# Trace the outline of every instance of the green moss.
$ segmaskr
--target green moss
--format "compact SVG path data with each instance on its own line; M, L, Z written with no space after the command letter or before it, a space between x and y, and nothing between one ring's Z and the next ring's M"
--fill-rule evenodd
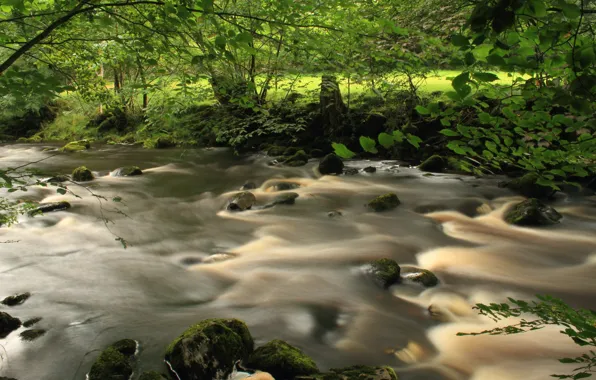
M303 166L307 162L309 158L307 154L306 154L304 150L299 150L291 156L287 158L284 162L286 165L291 166Z
M247 364L248 367L258 369L262 371L269 372L276 380L291 379L297 376L314 374L319 372L318 368L313 360L299 349L290 345L282 340L274 340L261 347L257 348L251 356Z
M159 373L155 371L150 371L142 373L138 380L165 380L165 377L164 377Z
M562 217L554 208L544 204L537 199L532 198L517 204L505 213L505 221L511 224L525 226L539 226L557 224Z
M432 172L436 172L438 173L442 172L445 166L445 160L442 156L438 155L433 155L421 163L417 168L422 171Z
M175 147L177 144L174 138L170 136L166 135L154 137L148 139L143 142L143 147L149 149L162 149Z
M114 343L103 351L93 365L89 373L89 380L121 380L130 378L133 372L132 362L136 349L136 341L129 339L124 339Z
M81 166L73 170L72 174L72 178L73 180L78 182L83 181L89 181L93 179L94 177L92 173L88 168L84 166Z
M370 262L368 265L364 267L365 272L370 275L375 283L383 288L387 288L392 285L400 281L400 273L401 269L395 260L387 258L383 258Z
M190 379L203 379L225 378L232 370L235 361L246 359L253 350L254 343L245 323L236 319L208 319L190 327L167 347L165 355L166 359L181 378Z
M370 201L367 205L370 209L376 212L386 211L391 210L397 207L401 203L399 199L395 193L388 193L377 197Z
M292 156L298 152L299 150L298 148L294 147L289 147L285 149L283 155L286 156Z
M271 146L267 151L267 155L277 157L275 156L280 156L284 155L286 148L281 146Z
M60 149L61 152L77 152L86 150L91 148L91 146L88 140L78 140L80 141L76 141L70 142L61 148Z

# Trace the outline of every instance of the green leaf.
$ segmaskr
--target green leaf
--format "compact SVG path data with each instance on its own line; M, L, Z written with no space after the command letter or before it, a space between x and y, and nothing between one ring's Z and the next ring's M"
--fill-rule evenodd
M440 131L440 133L446 136L455 137L460 135L458 132L451 129L444 129Z
M478 73L474 73L473 75L474 79L475 79L482 82L491 82L495 81L499 79L498 76L492 73L485 72L482 72Z
M332 146L336 155L340 157L345 159L349 159L355 156L355 153L348 149L344 144L336 143L332 143Z
M560 2L560 5L566 18L573 20L579 18L581 15L581 9L575 4L570 4L563 0L563 1Z
M468 38L460 34L454 34L453 36L452 34L451 40L452 44L457 47L462 47L467 46L469 45L469 41Z
M383 132L378 135L378 140L381 145L386 149L388 149L394 145L395 141L393 136Z
M429 115L431 113L429 109L423 106L419 105L415 107L416 111L421 115Z
M504 144L508 147L509 147L513 144L513 140L511 137L507 136L506 136L502 139L504 140Z
M540 17L545 17L547 14L547 9L545 3L541 0L530 0L529 3L530 9L534 14L537 17L542 18Z
M488 64L496 66L501 66L506 65L506 61L505 60L502 56L496 54L492 54L488 56L487 56L486 60Z
M490 151L494 153L498 153L497 145L492 141L488 140L486 142L485 140L485 145Z
M451 125L451 120L449 118L445 117L446 118L441 118L440 122L441 122L442 125L446 127L450 127Z
M471 52L467 52L465 56L464 61L467 66L469 66L473 65L476 61L476 59L473 53Z
M395 141L399 143L403 142L404 136L403 132L402 132L399 130L394 130L393 133L393 137Z
M379 152L376 148L376 141L371 138L365 136L361 136L359 140L360 144L365 151L371 153L375 154Z
M465 88L465 87L469 80L469 72L463 72L460 74L452 80L452 86L456 91L459 94L463 97L463 96L467 95Z
M417 136L410 134L408 134L407 139L408 142L415 147L418 148L420 147L419 143L422 142L422 139L421 139Z
M118 203L122 201L122 198L118 196L114 197L112 199L113 202L118 202Z
M226 46L226 43L227 41L225 37L221 35L218 35L215 39L215 45L222 50L224 50Z
M62 195L66 194L67 190L64 188L58 188L57 187L56 192Z
M241 32L235 37L236 41L248 44L251 44L253 41L253 37L250 33L246 32Z

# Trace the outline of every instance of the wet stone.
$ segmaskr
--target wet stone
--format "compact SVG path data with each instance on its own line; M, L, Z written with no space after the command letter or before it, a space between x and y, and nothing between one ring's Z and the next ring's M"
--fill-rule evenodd
M27 292L25 293L19 294L6 297L1 303L4 305L9 306L14 306L22 304L31 296L31 292Z

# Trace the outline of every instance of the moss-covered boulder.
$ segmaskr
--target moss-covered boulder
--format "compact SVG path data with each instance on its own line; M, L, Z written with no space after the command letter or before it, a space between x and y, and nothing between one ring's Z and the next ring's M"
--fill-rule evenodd
M247 367L270 373L276 380L293 379L297 376L315 374L319 372L318 368L313 360L299 349L290 345L284 341L280 340L274 340L256 349L247 362Z
M17 329L21 326L21 321L17 318L13 317L7 313L4 312L0 312L0 338L4 338L10 334L13 331Z
M155 371L149 371L142 373L138 380L166 380L166 377L165 377L161 374Z
M238 360L246 360L253 351L254 343L246 324L236 319L207 319L187 329L183 334L171 343L166 350L165 358L171 367L177 374L179 378L186 380L199 380L212 379L217 380L226 379L232 371L234 363Z
M401 269L401 273L400 273L402 281L415 283L427 287L433 287L438 285L439 281L435 274L428 270L414 267L406 266L402 266Z
M133 362L137 346L135 340L125 339L114 343L103 351L92 366L88 376L88 380L125 380L129 379L133 372Z
M135 176L142 175L143 173L141 169L137 166L128 166L124 167L121 167L116 169L110 173L111 176L116 177L131 176Z
M287 166L297 167L298 166L304 166L307 162L309 158L307 154L306 154L304 150L300 150L296 152L296 153L284 160L284 164Z
M343 161L335 154L332 153L327 155L320 161L318 169L320 174L324 175L335 174L342 174L344 166Z
M387 366L380 366L376 367L359 365L337 369L332 369L328 372L307 376L300 376L295 378L295 380L398 380L398 377L393 369Z
M439 173L443 172L446 165L446 161L442 156L438 155L433 155L428 158L419 165L418 169L422 171Z
M57 211L63 211L71 208L71 204L66 201L61 201L59 202L55 202L45 203L39 204L39 206L29 211L28 214L30 216Z
M555 190L548 186L544 186L537 183L540 177L537 173L528 173L523 176L504 183L499 184L501 187L505 187L517 193L529 198L547 198L554 194Z
M88 168L84 166L81 166L75 169L74 169L71 176L72 176L73 181L81 182L85 181L89 181L94 179L94 177L92 173Z
M299 194L292 192L288 192L286 193L280 194L275 197L272 203L275 205L280 204L286 205L290 205L295 204L295 200L299 197Z
M286 148L281 146L271 146L267 151L267 155L275 157L279 156L283 156L285 152Z
M535 198L531 198L515 205L505 213L505 221L511 224L523 226L540 226L556 224L559 222L562 217L553 207L546 205Z
M32 341L44 335L47 331L44 329L29 329L20 333L21 340L28 341Z
M362 267L363 272L368 276L379 286L383 288L387 288L392 285L398 283L400 280L400 273L401 269L396 261L388 258L383 258L370 262Z
M386 211L391 210L399 206L401 202L395 193L388 193L377 197L367 203L367 207L372 210L376 212Z
M26 292L26 293L17 294L15 295L9 296L3 299L1 303L4 305L9 306L14 306L22 304L29 298L30 298L31 294L30 292Z
M242 211L249 210L254 205L256 201L256 197L251 192L247 191L243 191L233 196L228 202L227 209L230 211Z
M78 152L90 149L91 147L90 142L86 140L82 140L78 141L75 141L67 143L66 145L61 148L60 149L61 152Z
M297 153L300 149L295 147L289 147L285 149L283 155L286 156L292 156Z

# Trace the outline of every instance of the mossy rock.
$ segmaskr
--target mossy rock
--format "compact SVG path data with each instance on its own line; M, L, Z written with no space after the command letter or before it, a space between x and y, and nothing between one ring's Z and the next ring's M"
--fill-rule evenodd
M47 213L55 211L63 211L71 208L71 204L66 201L61 201L59 202L43 203L34 209L30 210L28 213L29 216L34 216L40 214Z
M10 334L13 331L17 329L21 326L21 321L17 318L13 317L7 313L4 312L0 312L0 338L4 338Z
M161 374L155 371L149 371L142 373L138 380L166 380L166 377L165 377Z
M368 208L376 212L388 211L393 209L400 205L401 202L395 193L388 193L377 197L370 201L367 205Z
M47 331L44 329L29 329L20 333L20 336L23 341L32 341L44 335Z
M283 156L285 152L286 148L281 146L271 146L267 151L267 155L275 157L279 156Z
M362 268L365 274L369 276L377 285L385 289L399 282L401 269L395 260L387 258L383 258L371 262L367 264Z
M376 367L359 365L358 365L337 369L332 369L328 372L307 376L300 376L295 378L295 380L398 380L398 377L393 369L387 366L380 366Z
M111 172L110 175L116 177L131 176L135 176L142 175L143 173L141 169L137 166L128 166L124 167L118 168Z
M75 141L67 143L66 145L61 148L60 149L61 152L78 152L87 150L91 148L89 141L85 140L81 140L79 141Z
M296 183L290 182L279 182L274 187L276 191L283 191L292 190L300 187L300 185Z
M43 319L42 317L35 317L28 320L23 323L23 327L28 328L32 327Z
M295 200L299 197L299 194L292 192L287 192L289 193L285 193L277 195L274 199L272 203L275 205L280 204L287 205L291 205L295 204Z
M133 372L132 362L137 348L137 343L133 340L125 339L114 343L103 351L92 366L88 376L88 380L125 380L129 379Z
M433 155L428 158L419 165L418 169L422 171L439 173L443 172L446 165L446 161L442 156L438 155Z
M284 160L284 164L287 166L297 167L298 166L304 166L307 162L309 158L307 154L303 150L299 150L293 155Z
M179 378L186 380L196 380L213 379L217 380L226 379L232 371L234 363L239 360L246 360L253 351L254 343L249 331L245 323L236 319L207 319L189 328L179 337L170 344L166 350L165 357L173 370L177 373Z
M419 284L426 287L433 287L439 284L439 280L434 273L428 270L414 267L406 266L402 266L400 275L402 280Z
M532 198L517 204L507 211L505 215L505 221L511 224L523 226L540 226L558 224L562 216L552 207L544 204L537 199Z
M335 154L332 153L327 155L320 161L318 169L320 174L324 175L335 174L342 174L344 166L343 161Z
M18 294L6 297L1 303L4 305L9 306L14 306L22 304L29 298L30 298L31 294L30 292L25 292L27 293Z
M514 179L508 182L500 185L503 187L505 187L517 193L529 198L547 198L554 194L555 190L548 186L544 186L537 183L540 177L537 173L529 173L519 178Z
M81 166L75 169L74 169L72 173L72 177L73 181L81 182L85 181L89 181L94 179L94 177L92 173L88 168L84 166Z
M143 147L149 149L161 149L172 148L177 145L175 140L171 136L167 136L163 135L165 136L160 136L148 139L143 142Z
M297 376L315 374L319 372L318 368L313 360L299 349L290 345L284 341L280 340L274 340L256 349L247 362L247 367L270 373L276 380L293 379Z
M300 149L295 147L289 147L285 149L283 155L286 156L292 156L296 154Z
M250 191L244 191L239 193L234 196L228 201L227 210L232 211L243 211L248 210L252 208L256 201L256 197Z

